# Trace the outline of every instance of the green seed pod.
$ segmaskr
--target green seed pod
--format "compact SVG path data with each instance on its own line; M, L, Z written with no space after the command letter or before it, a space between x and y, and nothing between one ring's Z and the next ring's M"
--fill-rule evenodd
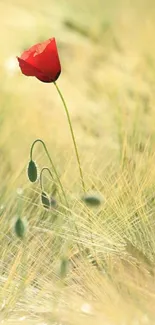
M38 177L37 168L37 167L34 161L32 160L30 160L28 167L28 177L31 182L36 182Z
M44 208L49 209L50 209L51 204L50 206L50 200L48 196L45 192L42 192L41 195L41 201Z
M68 272L69 265L68 258L64 257L61 259L60 268L60 278L63 279L65 278Z
M21 239L23 239L24 236L26 231L26 227L24 221L19 217L16 222L15 225L15 232L16 236L20 238Z
M97 206L101 205L102 201L101 198L100 198L96 195L92 195L86 194L88 195L83 196L82 200L89 206L93 207L97 207Z

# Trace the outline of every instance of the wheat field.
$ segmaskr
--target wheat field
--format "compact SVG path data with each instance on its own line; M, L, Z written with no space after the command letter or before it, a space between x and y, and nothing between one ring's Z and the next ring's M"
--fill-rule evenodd
M116 0L84 0L58 0L31 1L7 0L0 0L0 26L1 30L0 47L0 70L1 74L0 95L0 126L1 130L0 143L0 248L0 324L9 325L17 324L30 325L83 325L87 323L91 325L154 325L155 315L155 172L155 8L154 0ZM97 199L99 204L95 206L87 204L81 185L78 167L70 133L62 104L53 84L43 84L36 79L22 76L15 58L32 45L54 36L57 41L62 68L62 73L58 80L58 84L67 102L79 152L83 172L87 195ZM37 139L41 139L46 145L60 179L55 178L54 172L42 144L38 142L35 146L33 156L40 172L43 167L50 167L51 175L45 170L43 176L43 188L46 193L53 194L57 204L51 209L45 209L41 203L41 191L39 181L31 185L27 176L27 167L29 162L31 144ZM15 235L15 222L20 217L25 226L25 234L22 240Z

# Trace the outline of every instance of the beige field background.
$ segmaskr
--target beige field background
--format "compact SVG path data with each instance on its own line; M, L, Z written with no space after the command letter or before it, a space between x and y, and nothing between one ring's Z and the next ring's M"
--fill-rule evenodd
M125 1L117 0L70 0L66 1L46 0L42 1L0 0L0 170L0 324L22 324L83 325L87 323L91 325L128 325L155 324L155 282L154 274L155 252L155 80L155 4L153 0ZM96 209L85 206L81 199L82 191L75 154L63 106L53 84L43 84L36 79L22 76L15 58L32 45L54 36L56 38L63 72L57 82L67 102L78 146L87 192L97 195L102 198L102 204ZM61 179L69 204L69 209L59 203L55 211L47 211L41 206L39 184L30 184L26 175L30 146L37 137L45 141ZM24 242L17 239L13 228L17 215L27 221L27 230ZM37 144L34 155L39 167L50 166L41 144ZM67 257L69 265L67 274L63 282L60 276L60 262L63 255L65 245L69 242ZM53 184L47 173L45 180L45 190L50 193Z

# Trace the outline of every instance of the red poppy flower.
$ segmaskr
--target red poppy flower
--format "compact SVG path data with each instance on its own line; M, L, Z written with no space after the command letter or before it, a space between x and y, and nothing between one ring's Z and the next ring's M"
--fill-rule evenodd
M34 76L38 79L43 82L55 82L58 78L61 72L61 67L58 54L55 38L52 38L44 42L40 43L39 43L33 46L28 50L24 51L20 58L18 57L17 57L19 64L21 70L24 75L29 76Z

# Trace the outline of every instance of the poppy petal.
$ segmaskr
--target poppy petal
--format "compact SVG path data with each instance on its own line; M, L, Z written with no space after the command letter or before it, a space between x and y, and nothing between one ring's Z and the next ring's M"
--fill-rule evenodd
M18 57L17 57L19 64L20 67L23 74L25 74L27 76L35 76L36 74L37 72L38 74L38 69L36 68L32 65L26 61Z
M18 57L17 57L19 64L20 67L23 74L27 76L33 76L37 77L40 81L47 82L51 82L51 80L49 80L49 77L44 75L44 74L35 67L33 66L29 63Z
M54 80L59 73L60 75L61 69L61 68L57 50L55 39L50 39L47 45L43 51L43 52L40 53L35 55L33 59L34 59L34 65L40 69L45 75L49 75Z

